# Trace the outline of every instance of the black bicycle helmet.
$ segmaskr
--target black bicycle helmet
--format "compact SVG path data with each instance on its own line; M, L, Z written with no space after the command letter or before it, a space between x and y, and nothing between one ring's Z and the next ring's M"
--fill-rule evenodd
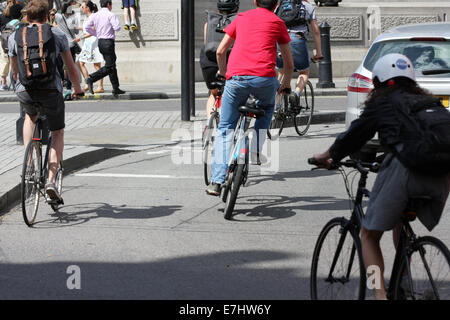
M234 12L238 10L239 8L239 6L240 0L217 0L217 7L219 11L228 12Z

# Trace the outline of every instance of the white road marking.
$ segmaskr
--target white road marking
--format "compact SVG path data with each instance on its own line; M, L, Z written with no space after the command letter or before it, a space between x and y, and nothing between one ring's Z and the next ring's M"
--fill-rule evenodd
M147 152L147 155L156 155L160 154L169 153L172 151L170 150L162 150L160 151L151 151Z
M199 179L203 177L198 176L183 176L165 175L143 174L131 174L109 173L77 173L79 174L74 174L75 176L82 177L94 177L115 178L144 178L165 179Z

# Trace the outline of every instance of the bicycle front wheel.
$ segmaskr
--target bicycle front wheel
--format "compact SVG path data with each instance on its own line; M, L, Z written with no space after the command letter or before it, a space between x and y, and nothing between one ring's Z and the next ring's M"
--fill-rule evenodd
M39 205L41 184L41 155L38 141L31 141L27 146L25 153L22 171L21 184L21 199L23 218L25 223L30 227L33 225L36 218Z
M310 126L314 110L314 92L312 84L309 80L300 96L300 104L299 108L295 111L294 122L294 126L297 133L301 136L306 134Z
M237 197L239 190L244 178L245 164L237 164L237 165L233 172L233 177L231 180L231 185L227 187L229 188L229 193L227 198L226 199L224 214L225 219L230 220L233 212Z
M277 98L277 99L281 99L282 98L281 104L276 104L275 108L271 123L270 124L267 133L268 138L272 140L276 140L281 134L283 130L286 116L284 110L286 110L287 105L288 101L287 99L287 95L283 95L282 97Z
M210 177L212 170L211 165L212 167L212 161L214 142L214 138L216 133L217 125L217 120L216 122L217 116L213 114L208 121L208 125L205 129L203 133L203 140L202 138L203 143L202 154L204 173L204 180L206 185L210 185Z
M351 231L343 227L349 222L344 218L336 218L329 221L322 230L318 238L313 254L310 281L310 287L311 299L316 300L363 300L365 297L365 287L366 283L365 268L363 262L360 240L356 231Z
M410 276L404 276L404 272L399 272L395 281L395 299L418 300L450 300L450 254L449 250L443 242L436 238L429 236L420 238L412 244L412 249L408 255L408 259L402 259L400 271L408 269L407 262L409 262Z

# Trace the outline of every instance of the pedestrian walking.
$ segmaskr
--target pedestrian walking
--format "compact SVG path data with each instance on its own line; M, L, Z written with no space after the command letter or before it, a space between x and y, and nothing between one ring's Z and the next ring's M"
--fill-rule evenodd
M98 70L101 68L101 65L104 61L103 57L99 50L98 45L98 41L97 37L93 36L86 31L86 25L88 21L90 16L94 13L98 11L97 5L89 0L84 0L81 5L81 9L86 16L82 29L84 34L79 38L83 40L82 50L78 58L78 64L81 72L86 80L89 76L89 73L86 67L86 63L93 64L95 69ZM94 93L104 93L103 83L103 79L98 80L99 86L94 90ZM84 88L85 91L88 91L88 84Z
M121 29L118 18L111 12L112 8L112 0L100 0L101 9L96 13L92 14L86 25L86 31L98 38L98 45L100 53L102 54L105 61L105 65L97 71L89 75L89 76L86 80L90 93L94 95L93 84L94 83L108 75L113 88L112 94L117 98L119 94L123 94L126 92L119 88L119 81L117 73L116 64L117 57L115 51L115 33Z
M80 23L77 16L74 13L74 2L76 5L76 1L68 1L63 4L62 9L62 13L56 13L55 15L54 22L57 26L65 35L68 41L71 54L72 58L75 63L76 59L76 55L81 52L81 48L78 43L77 37L76 36L79 32L79 27ZM72 87L71 81L67 75L67 66L65 66L66 70L66 88L70 94Z
M10 70L10 64L8 54L8 39L11 34L15 31L19 24L22 17L21 11L24 7L20 4L16 4L15 0L9 0L3 14L0 15L0 26L2 46L3 51L0 58L1 81L0 90L2 91L9 90L9 86L7 84L7 78L9 74Z

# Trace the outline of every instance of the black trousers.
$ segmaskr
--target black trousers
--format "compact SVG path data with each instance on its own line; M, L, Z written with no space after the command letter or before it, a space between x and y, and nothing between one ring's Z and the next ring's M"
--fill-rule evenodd
M93 82L95 82L107 76L109 76L112 86L114 91L119 89L119 82L117 74L116 64L115 43L114 39L98 39L98 45L100 53L102 54L105 61L105 65L95 72L89 75Z

